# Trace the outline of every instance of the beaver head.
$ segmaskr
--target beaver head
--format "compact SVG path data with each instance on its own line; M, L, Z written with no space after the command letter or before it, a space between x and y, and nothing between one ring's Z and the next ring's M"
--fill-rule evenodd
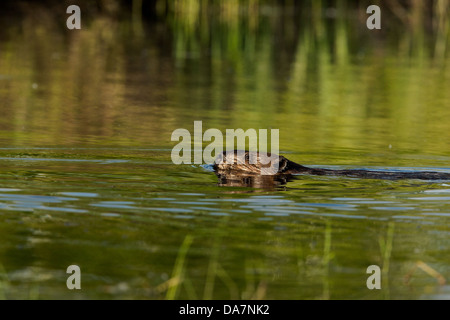
M263 175L286 174L301 170L303 167L279 155L268 153L248 151L238 150L232 151L225 151L217 156L213 167L216 172L231 172L249 175Z

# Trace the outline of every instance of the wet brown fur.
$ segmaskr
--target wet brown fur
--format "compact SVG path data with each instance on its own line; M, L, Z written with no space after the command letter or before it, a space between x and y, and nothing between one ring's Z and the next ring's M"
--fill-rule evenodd
M273 155L274 163L278 162L278 166L275 176L304 174L309 175L334 176L343 176L359 178L378 179L387 179L391 180L406 179L437 180L450 180L450 173L433 172L425 171L403 172L396 172L364 170L338 170L314 168L306 167L289 160L283 156ZM214 165L214 169L219 178L224 176L231 175L235 177L261 175L262 170L270 169L270 164L262 164L259 153L246 151L236 151L235 149L233 158L226 158L229 161L224 161L226 156L226 151L218 156ZM250 159L258 159L254 165ZM269 152L267 156L272 156Z

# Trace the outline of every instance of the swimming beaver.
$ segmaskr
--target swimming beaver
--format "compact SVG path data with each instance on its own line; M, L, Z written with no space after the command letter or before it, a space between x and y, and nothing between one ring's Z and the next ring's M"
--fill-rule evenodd
M247 178L262 175L270 175L269 171L274 170L273 175L276 176L269 180L280 181L290 180L291 175L303 174L312 175L345 176L359 178L380 179L388 179L392 180L403 179L440 180L450 180L450 173L420 171L408 172L400 172L378 171L353 169L349 170L339 170L312 168L306 167L289 160L283 156L267 154L268 157L272 157L273 161L268 164L264 164L259 153L250 151L241 151L233 150L234 154L228 157L226 151L218 155L213 167L219 179L226 179L231 177L235 180L243 177Z

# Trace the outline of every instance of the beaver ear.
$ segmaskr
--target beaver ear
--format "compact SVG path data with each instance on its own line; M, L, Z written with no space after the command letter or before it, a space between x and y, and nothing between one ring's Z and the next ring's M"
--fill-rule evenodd
M279 159L279 166L278 173L280 173L284 172L287 166L288 162L288 160L282 156L280 156Z

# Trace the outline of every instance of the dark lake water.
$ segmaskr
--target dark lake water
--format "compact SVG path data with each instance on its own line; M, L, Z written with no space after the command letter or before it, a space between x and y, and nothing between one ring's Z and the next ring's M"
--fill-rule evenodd
M432 41L439 48L439 37L402 33L392 38L389 33L372 35L358 19L323 18L325 22L297 21L295 17L278 10L233 19L233 15L205 20L209 28L194 28L191 15L181 16L177 20L139 25L102 18L91 19L80 31L62 30L50 12L42 9L24 18L20 27L13 24L1 30L0 55L0 299L362 299L450 299L450 259L450 181L384 180L302 175L282 186L270 189L220 186L214 173L204 165L171 163L171 133L178 128L193 130L194 121L202 120L204 129L280 129L280 153L294 161L308 166L388 170L421 170L450 172L450 61L447 54L426 51ZM67 290L67 266L80 266L82 290ZM369 265L381 267L381 290L369 290L366 285Z

